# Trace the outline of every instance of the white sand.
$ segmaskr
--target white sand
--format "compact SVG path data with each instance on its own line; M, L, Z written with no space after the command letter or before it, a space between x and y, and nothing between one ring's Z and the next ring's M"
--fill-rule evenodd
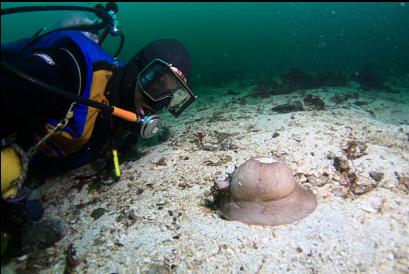
M355 87L308 90L263 99L249 98L247 105L240 105L237 100L255 87L239 87L238 82L218 88L203 87L201 92L208 91L186 112L178 120L166 116L167 124L172 125L170 139L158 145L136 149L147 153L140 158L121 165L123 175L120 181L104 188L99 194L89 193L86 185L79 194L73 186L79 182L73 178L84 171L79 169L58 178L50 179L37 191L46 201L45 218L62 218L67 224L67 234L62 240L35 259L18 264L22 269L25 263L42 273L63 273L65 266L65 251L70 243L74 245L81 263L75 268L74 273L168 273L278 273L409 273L409 202L407 189L397 178L409 177L409 93L391 94L358 91ZM274 227L253 226L220 218L217 213L203 206L203 198L210 198L210 190L214 178L223 176L251 156L273 155L285 161L296 175L297 181L317 195L318 206L311 215L293 224ZM349 162L361 183L377 186L366 194L343 197L346 187L342 186L333 163L327 156L329 152L346 159L343 149L351 139L367 145L366 155ZM295 112L286 114L272 113L271 107L293 100L302 100L306 94L318 95L326 102L326 110ZM343 93L359 92L359 99L350 99L337 106L331 99L334 93ZM96 221L91 217L92 211L100 206L108 211ZM384 178L377 184L369 175L371 171L384 172ZM193 133L204 132L203 146L209 150L201 149ZM76 210L77 205L96 199L101 200ZM219 145L216 137L223 138L219 133L232 134ZM241 92L236 96L225 95L229 89ZM353 101L367 101L368 105L356 106ZM167 162L165 166L155 164L162 158ZM128 216L129 211L134 211L134 223ZM272 138L273 133L279 133L278 137ZM139 187L145 191L138 195Z

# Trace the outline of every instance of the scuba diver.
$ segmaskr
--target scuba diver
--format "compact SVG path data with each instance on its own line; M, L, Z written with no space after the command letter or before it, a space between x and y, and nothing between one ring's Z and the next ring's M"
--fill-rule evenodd
M104 8L100 3L94 8L70 6L29 7L2 9L2 15L23 12L55 10L76 10L94 12L99 18L94 21L83 15L77 15L66 18L50 29L42 29L32 37L1 45L2 70L1 93L1 174L2 210L10 208L20 208L24 218L34 222L42 218L42 208L38 201L27 199L30 190L25 187L27 175L36 172L50 174L55 170L71 169L111 155L115 166L116 176L120 176L116 148L114 138L124 132L136 133L143 138L150 138L156 134L163 124L158 113L164 109L177 118L196 98L187 84L191 75L191 62L188 51L181 42L171 39L156 40L148 44L140 50L125 64L116 59L124 43L124 37L120 30L117 16L118 6L110 1ZM118 50L114 56L101 49L102 43L108 35L120 36L121 42Z

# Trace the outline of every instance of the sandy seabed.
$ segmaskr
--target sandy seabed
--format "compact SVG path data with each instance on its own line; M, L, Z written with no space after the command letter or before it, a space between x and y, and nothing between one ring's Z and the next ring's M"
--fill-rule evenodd
M63 273L66 268L66 251L70 243L75 248L79 263L71 272L76 273L328 273L409 273L409 89L401 87L399 93L387 93L358 90L357 86L305 90L263 98L243 97L254 89L254 85L235 82L218 87L201 87L199 93L204 95L177 119L165 116L170 131L166 139L154 146L137 146L138 156L121 164L122 176L118 182L109 181L98 191L89 191L90 184L77 189L78 176L89 171L84 167L49 180L36 191L45 203L45 218L63 219L66 225L66 234L62 240L39 254L31 255L23 262L15 263L20 268L28 267L40 273ZM205 206L205 199L212 200L211 189L215 178L224 176L250 157L266 155L276 157L288 164L301 186L312 191L317 196L318 206L310 216L291 224L272 227L255 226L223 219L217 211ZM295 100L301 101L309 94L319 96L325 103L325 110L309 110L286 113L273 112L272 107ZM334 157L345 160L357 178L353 187L334 166ZM353 142L360 151L358 155L348 159L347 148ZM334 95L360 94L337 104L333 99ZM383 178L377 182L370 176L371 172L383 173ZM202 144L197 138L199 132L203 134ZM97 208L102 214L94 215Z

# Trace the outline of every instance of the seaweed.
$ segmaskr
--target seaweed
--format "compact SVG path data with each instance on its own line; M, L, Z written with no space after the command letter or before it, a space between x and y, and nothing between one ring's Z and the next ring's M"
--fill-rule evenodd
M337 104L341 104L350 99L357 99L359 98L359 94L355 92L351 92L353 93L341 94L336 94L330 99ZM355 103L353 103L356 105L359 105Z
M383 91L391 93L399 93L399 90L394 89L389 86L385 84L386 79L380 74L379 70L376 70L373 65L366 64L361 67L360 71L355 74L355 80L361 85L361 89L366 90L364 91L375 90Z
M80 260L78 258L76 254L76 251L72 243L68 246L68 247L65 253L66 253L66 263L65 267L64 274L70 274L74 272L74 268L78 265L80 264Z
M377 186L378 182L382 179L383 175L372 172L370 175L371 180L362 176L358 176L354 170L353 165L353 160L361 157L366 155L366 144L353 140L348 142L346 148L342 149L345 154L346 158L342 157L331 157L334 162L334 166L339 175L338 175L341 186L346 187L346 194L341 189L341 194L344 198L347 197L354 199L361 195L362 195L371 191ZM333 189L338 193L334 195L339 196L339 189Z
M343 86L348 86L348 78L344 75L338 72L329 71L327 72L319 72L317 75L309 74L298 68L292 69L287 73L281 76L282 80L281 90L293 91L301 89L308 89L324 87Z
M156 165L154 166L165 166L167 165L166 160L163 156L162 158L160 158L157 162L153 163Z
M328 72L319 72L316 78L315 79L315 83L316 87L325 87L344 86L348 86L348 78L344 75L338 72L334 72L330 71Z
M366 153L367 145L363 143L352 140L347 143L347 147L343 149L348 159L356 159L366 155Z
M90 194L96 192L100 192L102 188L103 184L99 181L93 181L88 184L88 194Z
M212 210L217 210L220 208L221 204L221 202L224 196L228 195L229 194L221 190L217 187L216 183L214 183L210 190L210 199L209 197L205 197L203 200L202 205Z
M302 111L305 109L300 101L295 101L290 103L284 104L282 104L272 108L272 112L273 111L281 113L287 113L297 111Z
M356 79L361 86L363 90L370 90L372 89L383 90L387 89L384 83L384 79L380 75L375 69L372 65L366 64L364 65L363 65L358 73L356 73Z
M325 104L323 100L320 97L309 94L303 100L305 105L313 108L319 110L324 110L325 108Z
M275 95L279 94L286 93L286 91L281 89L279 83L274 80L270 80L264 79L257 85L254 91L253 91L248 95L243 98L249 97L258 98L267 98L271 96L271 95Z
M315 81L312 75L307 73L302 70L298 68L292 68L288 73L281 75L282 80L281 89L290 92L302 89L308 89L313 88L316 86Z
M203 139L205 135L205 134L202 133L202 132L198 132L193 134L197 139L198 143L201 145L203 145Z
M274 80L265 79L260 82L252 92L243 98L249 97L249 96L257 98L267 98L273 95L284 94L299 90L303 90L316 88L338 86L347 86L349 79L344 75L338 72L320 72L316 75L304 72L301 68L293 68L288 72L281 75L281 84Z

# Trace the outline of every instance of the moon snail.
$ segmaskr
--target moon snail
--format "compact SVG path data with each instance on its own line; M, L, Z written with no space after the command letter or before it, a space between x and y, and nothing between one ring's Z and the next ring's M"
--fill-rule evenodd
M225 180L214 181L216 186L223 194L220 203L220 210L223 216L229 220L235 220L250 224L268 226L275 226L285 224L290 224L307 216L314 211L317 205L316 197L313 193L304 189L297 184L291 171L284 162L276 161L271 157L255 157L250 159L235 169L233 173Z

